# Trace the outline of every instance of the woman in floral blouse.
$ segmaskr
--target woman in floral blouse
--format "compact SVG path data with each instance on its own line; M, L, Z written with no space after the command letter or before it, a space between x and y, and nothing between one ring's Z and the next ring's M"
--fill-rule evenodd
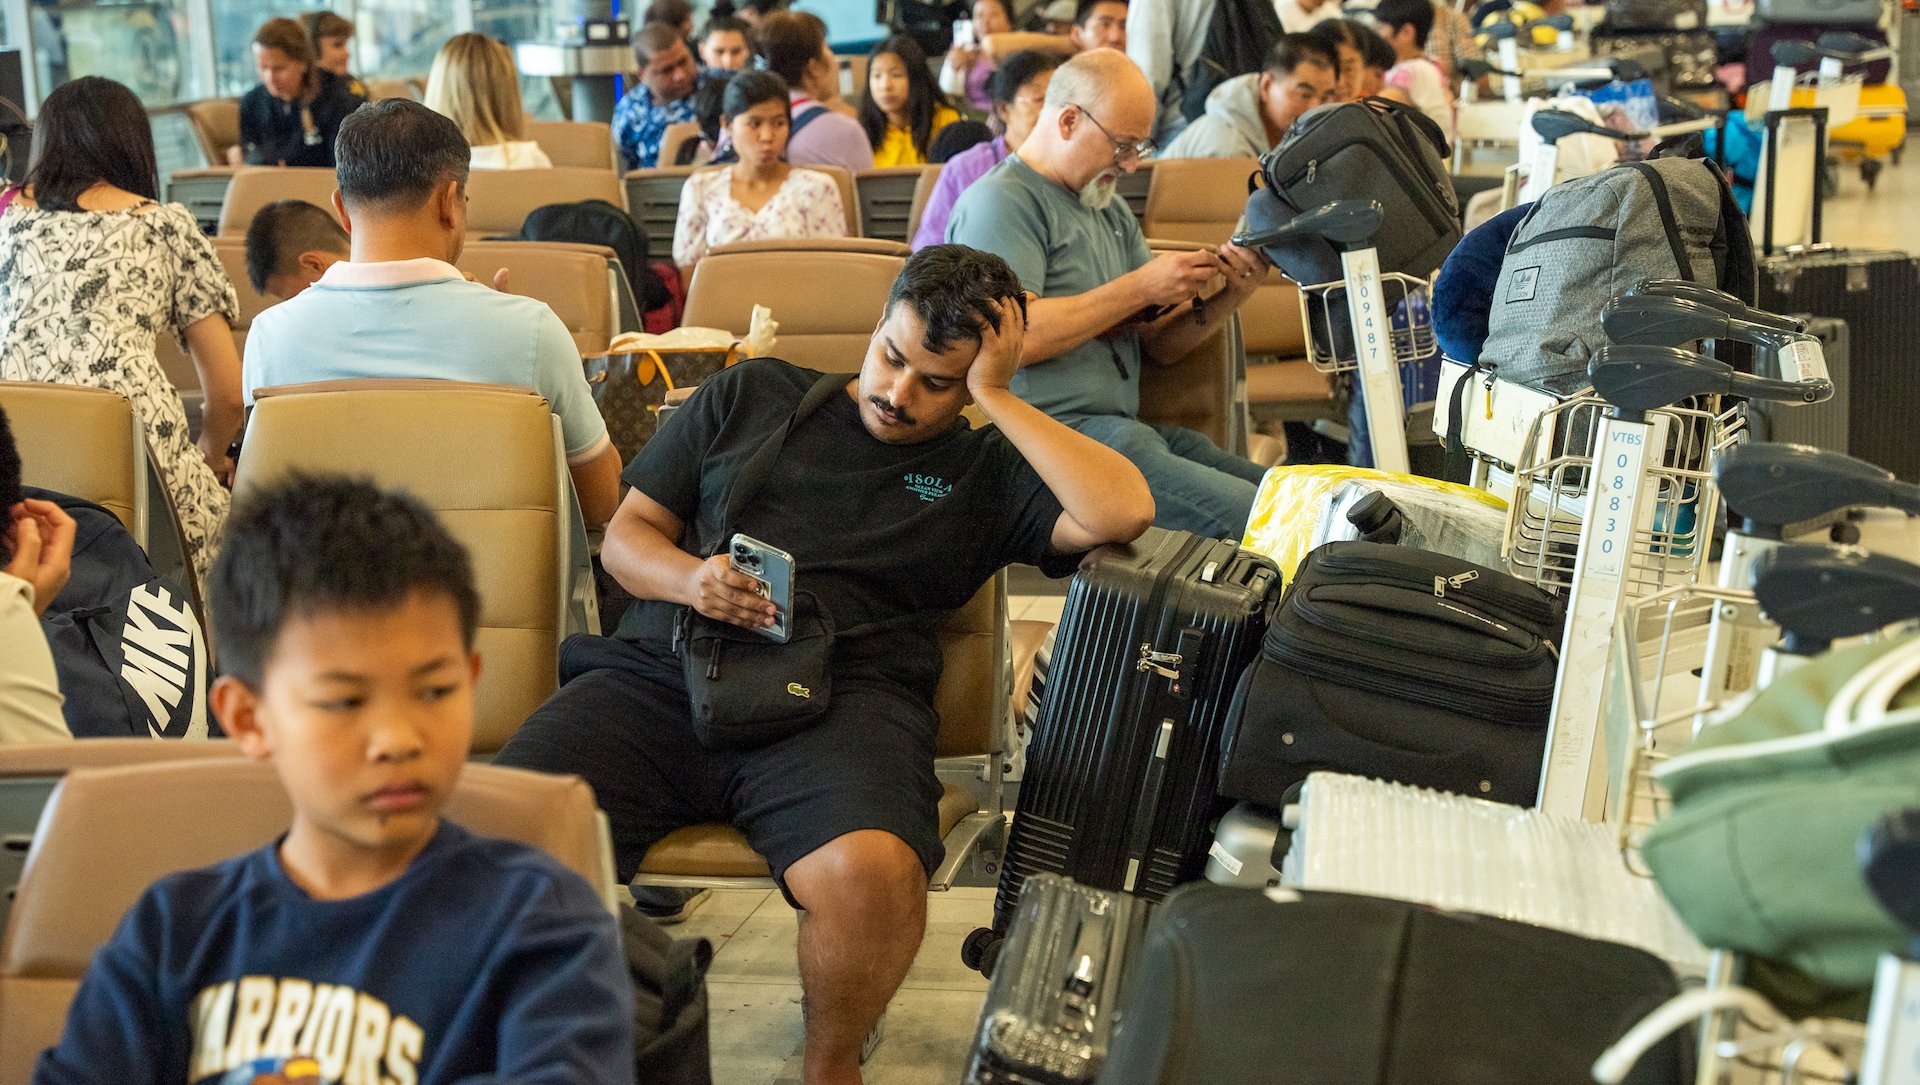
M229 327L238 310L236 295L210 243L184 206L158 204L155 157L147 115L132 91L108 79L85 76L56 88L40 110L25 190L8 190L0 220L0 379L71 384L108 389L128 396L144 423L150 453L171 495L195 568L202 577L210 569L229 498L224 486L233 468L227 453L241 423L240 362ZM198 445L190 435L183 400L157 361L156 335L180 334L191 355L206 397Z
M674 261L683 267L692 265L716 246L740 241L846 237L846 217L838 184L826 173L792 166L784 160L791 117L785 81L770 72L745 71L731 77L722 106L723 121L739 160L735 164L695 173L683 187L674 237Z

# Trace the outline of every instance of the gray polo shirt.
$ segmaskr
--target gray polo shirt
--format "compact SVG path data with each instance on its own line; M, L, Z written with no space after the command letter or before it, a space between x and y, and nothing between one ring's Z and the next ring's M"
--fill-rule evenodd
M946 240L994 253L1007 261L1025 288L1044 298L1075 296L1104 285L1145 264L1152 257L1140 227L1124 200L1116 199L1101 213L1085 209L1074 194L1037 173L1014 153L967 189L954 204ZM1141 354L1138 332L1130 328L1091 340L1052 359L1019 369L1009 386L1016 395L1056 417L1096 415L1138 416Z

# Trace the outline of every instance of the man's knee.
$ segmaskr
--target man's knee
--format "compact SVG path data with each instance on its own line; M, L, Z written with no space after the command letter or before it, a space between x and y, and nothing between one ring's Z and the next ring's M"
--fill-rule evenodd
M861 830L843 834L792 863L783 877L795 902L810 912L833 911L875 911L907 917L923 911L929 883L922 862L911 846L895 834L881 830Z
M1164 438L1151 427L1136 420L1113 417L1102 417L1090 420L1076 427L1086 435L1114 450L1138 466L1170 453Z

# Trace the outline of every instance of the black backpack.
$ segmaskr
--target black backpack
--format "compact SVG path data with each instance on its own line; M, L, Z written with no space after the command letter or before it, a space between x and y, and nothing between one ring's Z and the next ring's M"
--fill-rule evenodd
M1266 0L1216 0L1200 55L1182 79L1177 80L1182 115L1190 121L1204 114L1207 96L1221 83L1236 76L1261 71L1283 30L1274 6Z
M651 311L671 302L671 294L651 268L647 237L626 211L604 200L594 199L539 207L530 213L522 225L520 240L581 243L602 245L613 248L641 312Z
M207 696L210 680L209 653L190 598L179 587L156 575L146 553L113 513L84 499L28 487L25 496L55 502L77 522L70 580L43 613L41 623L53 655L68 728L75 737L205 738L219 731L210 726Z
M711 1085L708 1001L704 978L712 959L712 945L704 938L674 939L629 904L619 908L622 945L635 995L636 1079L654 1085Z

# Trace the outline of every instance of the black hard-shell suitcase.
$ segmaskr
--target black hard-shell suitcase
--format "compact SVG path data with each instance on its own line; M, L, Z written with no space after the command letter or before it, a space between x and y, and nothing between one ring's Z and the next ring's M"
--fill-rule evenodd
M1920 430L1913 423L1914 405L1920 403L1920 357L1914 346L1920 342L1920 258L1902 251L1813 247L1763 259L1759 277L1759 307L1776 313L1802 313L1844 321L1848 330L1847 453L1892 471L1904 481L1920 482Z
M1294 800L1291 790L1315 770L1342 772L1528 806L1536 797L1557 668L1562 610L1550 594L1515 577L1456 558L1381 543L1345 540L1322 545L1302 561L1269 627L1259 657L1248 667L1234 698L1222 746L1221 795L1278 808Z
M969 1085L1070 1085L1094 1081L1105 1059L1126 974L1144 934L1149 904L1131 895L1091 889L1055 875L1041 873L1027 880L1009 936L1005 966L998 969L988 990L964 1080Z
M1592 1064L1602 1051L1680 988L1670 967L1644 950L1492 917L1442 912L1406 902L1342 894L1230 888L1203 883L1182 888L1156 909L1122 1000L1122 1014L1099 1085L1399 1085L1571 1085L1592 1082ZM1689 1037L1683 1029L1643 1057L1626 1080L1635 1085L1679 1085L1693 1080Z
M1259 646L1280 574L1270 561L1228 542L1154 528L1130 546L1101 548L1088 558L1070 585L1047 674L1047 691L1026 752L1025 775L1005 854L992 929L976 932L963 952L968 964L989 973L1025 880L1036 873L1058 873L1089 886L1159 899L1176 885L1200 877L1218 800L1215 791L1221 732L1233 686Z
M1807 445L1844 454L1850 449L1849 400L1851 393L1850 330L1844 321L1804 314L1791 314L1806 322L1806 330L1819 340L1834 391L1832 398L1823 403L1808 405L1751 401L1748 406L1749 427L1755 440Z

